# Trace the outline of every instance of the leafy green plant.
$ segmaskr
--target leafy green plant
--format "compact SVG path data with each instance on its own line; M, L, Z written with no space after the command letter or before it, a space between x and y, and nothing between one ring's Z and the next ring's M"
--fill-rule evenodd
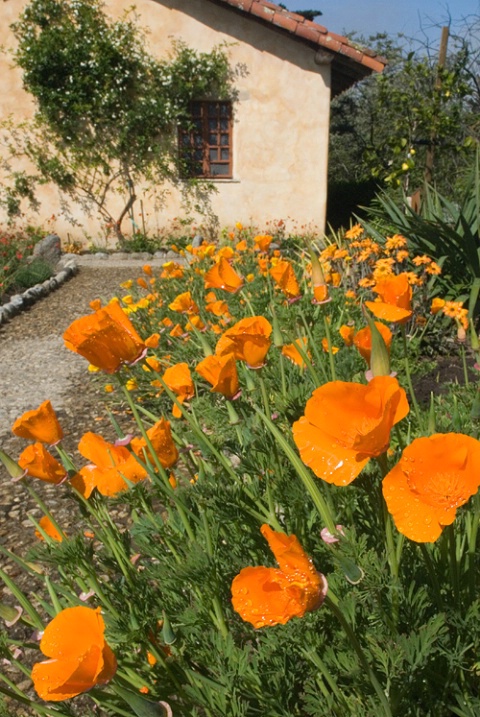
M362 220L362 224L373 237L382 240L384 230L402 234L407 237L414 251L437 257L437 261L442 267L442 278L437 280L449 286L450 290L456 296L466 294L470 296L470 311L476 305L480 284L480 161L478 155L476 163L465 184L462 192L456 201L448 198L431 186L425 186L419 210L415 211L406 198L399 202L386 192L379 193L375 200L367 210L367 220Z
M24 88L34 97L36 112L33 124L11 137L12 151L26 154L37 169L36 181L55 183L65 195L98 211L107 227L123 242L122 221L130 215L137 198L136 186L141 180L156 186L169 181L182 184L188 194L190 183L181 180L181 159L177 150L177 132L179 126L189 127L189 102L200 96L231 97L231 75L225 47L215 47L209 52L197 52L180 43L173 46L170 59L158 61L146 51L146 37L128 13L120 21L110 21L104 13L100 0L32 0L13 27L19 43L14 60L23 73ZM17 192L19 200L32 186L24 176ZM111 206L112 197L117 202L120 195L125 201L119 212Z
M31 287L46 280L52 276L53 272L51 265L44 261L36 259L31 262L23 265L16 271L13 277L13 281L16 287L26 289Z

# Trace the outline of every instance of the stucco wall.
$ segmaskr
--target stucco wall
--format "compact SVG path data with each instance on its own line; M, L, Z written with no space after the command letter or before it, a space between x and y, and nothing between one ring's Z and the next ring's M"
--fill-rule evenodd
M234 106L233 161L234 180L215 180L216 192L211 198L212 209L223 226L236 222L264 224L267 220L283 219L297 225L315 225L322 228L325 220L328 132L330 93L330 65L316 65L314 50L283 34L206 0L136 0L136 10L140 24L149 29L149 49L160 56L168 51L173 39L179 39L203 52L222 41L227 42L232 65L243 68L236 81L238 100ZM38 224L55 214L55 220L49 225L63 236L81 238L85 233L91 237L100 235L98 217L88 217L77 207L71 206L73 217L80 225L73 227L63 217L57 190L43 191L41 210L35 219ZM18 71L11 68L11 63L4 55L0 60L0 112L3 117L12 112L17 120L33 111L31 103L21 88L21 79ZM160 210L144 197L147 222L151 228L167 225L172 218L183 214L180 194L173 190ZM7 0L0 5L1 28L7 27L26 4L26 0ZM105 9L117 18L131 6L131 0L107 0ZM7 48L15 43L10 33L3 41Z

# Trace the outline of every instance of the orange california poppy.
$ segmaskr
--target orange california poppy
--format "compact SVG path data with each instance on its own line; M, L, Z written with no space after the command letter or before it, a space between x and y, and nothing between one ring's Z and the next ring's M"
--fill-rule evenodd
M307 337L303 337L297 339L292 343L282 346L281 353L285 356L291 361L298 366L303 369L306 365L304 358L302 354L311 355L307 351ZM299 350L300 348L302 352Z
M286 260L277 261L277 264L270 269L270 274L276 283L278 287L282 290L289 300L292 300L300 297L301 293L300 289L292 264Z
M223 316L229 316L229 310L228 306L226 302L221 300L214 300L206 304L205 310L210 313L218 317Z
M181 362L169 367L165 372L162 378L168 388L176 394L178 400L181 404L194 396L195 390L190 371L187 363ZM180 410L176 404L173 406L173 415L178 418L182 415Z
M199 307L193 299L189 290L177 296L172 303L169 304L169 308L173 311L184 313L188 315L195 314L199 314Z
M148 348L155 349L158 347L160 339L160 334L158 333L154 333L149 336L145 341L145 346Z
M272 332L272 327L268 320L261 316L255 316L253 317L248 317L239 321L224 333L217 343L216 350L216 355L224 355L229 353L233 353L236 359L244 361L251 368L259 368L263 366L265 357L270 347L271 343L270 336Z
M84 357L92 364L109 373L113 373L119 370L124 363L131 364L140 358L145 350L145 345L130 321L117 301L112 301L104 308L97 310L94 314L79 318L73 322L65 332L63 336L66 347Z
M262 566L243 568L232 582L232 602L234 610L239 613L243 620L249 622L256 628L284 624L294 617L303 617L306 612L315 610L323 603L327 590L327 583L325 577L316 571L311 559L304 551L296 536L273 531L268 525L263 524L261 530L277 560L280 568L270 568Z
M230 293L235 293L240 290L244 282L242 277L236 273L226 258L221 257L219 261L204 275L205 289L211 288L222 289Z
M124 446L117 446L108 442L98 434L87 432L81 439L78 445L78 449L82 456L89 460L90 464L81 469L71 482L72 486L87 499L95 488L104 496L113 496L127 489L128 483L136 483L144 479L147 474L134 455Z
M330 382L316 389L306 404L305 415L293 425L293 436L303 462L311 468L317 477L339 486L347 485L355 479L371 458L382 455L388 448L391 428L408 414L409 408L405 392L394 377L386 376L376 376L367 385L338 381Z
M258 235L254 237L254 248L260 251L263 252L267 252L272 242L273 238L271 235Z
M48 536L53 540L59 542L63 542L63 537L62 535L53 524L51 520L47 516L43 516L39 521L39 525ZM36 529L35 536L39 539L43 541L44 537L40 531Z
M233 354L226 354L224 355L209 355L198 364L195 370L208 382L212 385L211 391L220 393L230 399L237 394L239 389L239 382L235 358Z
M38 441L48 444L54 444L59 442L63 437L63 432L50 401L46 399L37 409L25 412L22 416L15 421L12 427L12 431L15 435L26 439Z
M66 471L62 464L60 463L47 451L42 443L37 442L28 446L21 454L18 460L18 464L25 470L29 476L38 478L45 482L56 484L62 483L66 476Z
M147 435L160 462L164 468L169 468L177 462L179 453L176 446L172 438L170 423L165 418L161 418L154 426L147 430ZM133 438L130 445L135 454L143 461L145 460L144 455L144 448L149 462L155 464L146 443L145 439L143 438Z
M462 434L449 433L417 438L405 449L398 463L383 480L383 494L388 508L400 533L417 542L435 542L440 535L444 527L453 523L457 508L466 503L472 495L477 493L480 483L480 441Z
M328 284L319 284L313 286L314 292L314 298L311 303L317 304L321 304L328 303L331 299L328 288Z
M183 278L184 270L182 266L175 262L171 261L163 264L162 267L162 271L159 278L166 279L173 279L177 278L179 279Z
M412 289L406 273L395 275L387 276L377 282L373 288L373 291L378 294L380 300L372 302L368 301L364 303L376 317L391 323L398 323L403 324L411 318L412 314Z
M339 328L339 332L346 346L353 346L354 340L355 330L353 326L349 326L344 324Z
M366 326L355 334L353 342L360 354L370 366L370 361L372 349L372 341L371 330L369 326ZM375 325L382 337L388 352L390 352L390 350L392 339L392 334L388 326L379 322L375 322Z
M104 638L105 625L100 613L100 608L94 609L84 606L65 608L47 625L40 643L40 650L49 660L34 664L31 675L35 690L41 699L48 701L61 701L72 698L98 685L103 685L113 677L117 667L116 658Z

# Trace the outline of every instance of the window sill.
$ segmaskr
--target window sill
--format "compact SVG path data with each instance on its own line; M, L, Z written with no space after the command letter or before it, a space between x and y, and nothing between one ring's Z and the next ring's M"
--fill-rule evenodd
M215 183L240 183L241 180L234 178L219 178L214 177L210 178L206 178L206 181Z

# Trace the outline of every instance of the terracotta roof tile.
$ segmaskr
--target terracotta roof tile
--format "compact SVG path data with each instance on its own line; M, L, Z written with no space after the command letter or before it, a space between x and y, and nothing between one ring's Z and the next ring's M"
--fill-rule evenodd
M385 59L369 49L358 48L345 37L329 31L323 25L307 20L302 16L286 10L267 0L212 0L218 4L224 5L253 17L258 20L272 24L281 31L287 32L301 41L324 48L334 55L332 69L336 71L339 78L337 91L342 91L355 82L373 71L381 72L387 63Z

